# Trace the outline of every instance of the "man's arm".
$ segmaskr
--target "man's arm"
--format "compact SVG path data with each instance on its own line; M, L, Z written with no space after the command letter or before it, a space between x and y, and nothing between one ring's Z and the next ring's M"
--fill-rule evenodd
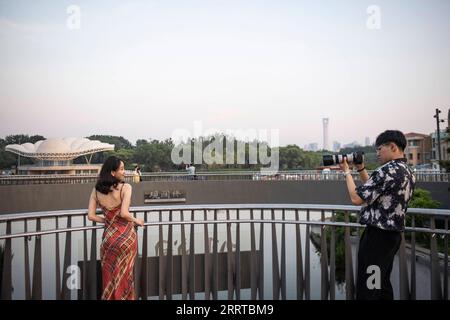
M346 182L348 190L352 204L356 205L360 205L364 203L365 201L358 195L356 191L356 187L347 162L345 158L340 166L342 170L343 170L346 177ZM367 171L366 174L367 176Z
M364 163L356 165L356 167L359 172L359 175L362 182L364 183L369 180L369 176L365 167ZM360 171L362 168L364 168L364 170Z

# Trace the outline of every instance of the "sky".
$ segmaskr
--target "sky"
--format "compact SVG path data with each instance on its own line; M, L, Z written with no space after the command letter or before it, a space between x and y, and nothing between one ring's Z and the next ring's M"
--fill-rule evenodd
M261 0L69 1L46 1L0 0L0 137L12 134L39 134L49 137L80 137L95 134L121 135L134 143L138 139L167 139L179 129L194 133L195 123L200 123L203 130L279 130L279 143L303 145L315 142L322 146L322 118L329 117L329 141L364 143L366 136L373 142L377 134L387 129L428 134L436 130L435 107L441 108L445 119L450 102L450 0L373 0L369 1L343 0L311 1Z

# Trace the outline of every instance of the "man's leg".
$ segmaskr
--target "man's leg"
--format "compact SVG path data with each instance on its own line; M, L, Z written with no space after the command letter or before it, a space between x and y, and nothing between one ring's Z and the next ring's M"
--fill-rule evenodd
M356 300L367 300L370 294L366 285L367 280L368 276L366 272L368 266L367 263L367 257L366 252L368 252L368 241L367 237L368 237L367 233L369 232L368 227L366 227L363 232L360 239L358 255L358 266L356 288Z
M358 256L358 268L357 291L357 299L364 300L393 299L393 292L390 280L390 276L394 257L400 245L401 237L400 233L396 232L382 230L378 228L368 226L361 238ZM380 284L380 288L373 288L368 286L367 279L374 276L379 276L381 279L370 279ZM379 274L367 269L371 266L379 268Z
M388 232L389 243L391 244L386 251L386 256L385 263L381 265L382 283L381 282L382 287L380 299L385 300L393 300L394 296L393 295L393 291L390 279L391 274L394 260L396 254L400 246L401 240L401 234L394 232Z

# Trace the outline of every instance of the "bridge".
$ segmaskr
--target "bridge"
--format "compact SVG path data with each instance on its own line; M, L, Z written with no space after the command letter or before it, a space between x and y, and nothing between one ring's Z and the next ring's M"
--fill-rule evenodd
M363 226L356 223L360 208L355 206L295 204L215 204L211 205L173 205L132 207L129 211L145 220L145 227L139 229L139 252L136 263L135 278L137 296L141 299L276 299L321 300L355 299L356 262L355 255ZM87 221L87 210L74 210L20 213L0 215L0 243L3 243L1 279L1 299L98 299L100 290L99 247L103 226ZM448 246L450 209L408 209L408 222L397 257L399 266L392 271L399 282L395 289L398 300L421 299L424 290L429 293L426 299L448 300ZM429 288L417 284L419 259L424 259L429 278L425 280ZM427 240L425 244L417 242L419 235ZM420 220L425 222L420 228L415 224Z

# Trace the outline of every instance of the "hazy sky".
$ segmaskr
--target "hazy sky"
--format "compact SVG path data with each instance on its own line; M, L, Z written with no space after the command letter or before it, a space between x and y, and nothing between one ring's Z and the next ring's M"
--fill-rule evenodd
M330 143L334 140L346 143L356 140L362 143L367 135L373 140L378 133L386 129L396 128L406 132L431 133L435 128L434 109L439 106L446 116L450 103L450 0L362 1L237 0L93 1L36 1L0 0L0 136L17 133L41 134L47 137L66 137L102 134L122 135L134 143L137 138L169 138L176 129L186 129L193 132L194 121L201 121L203 128L232 129L280 129L280 144L294 143L302 146L313 141L322 146L322 117L329 117ZM69 5L76 5L80 12L79 19L76 11L67 12ZM376 11L366 12L371 4L380 9L379 20Z

